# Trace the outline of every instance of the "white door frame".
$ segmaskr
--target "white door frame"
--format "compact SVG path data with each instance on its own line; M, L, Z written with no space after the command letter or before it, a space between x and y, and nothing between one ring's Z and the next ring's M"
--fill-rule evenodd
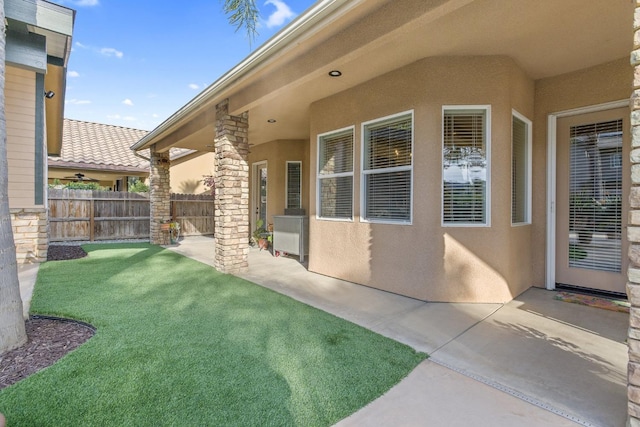
M548 130L547 137L547 195L546 212L547 216L546 249L546 275L545 284L547 290L555 290L556 252L556 171L557 125L558 118L596 112L625 107L630 107L630 100L621 100L612 102L557 112L548 115L547 126ZM623 173L629 173L629 171L623 171Z
M264 166L266 168L268 167L267 160L252 163L252 180L250 192L251 193L250 228L251 226L250 235L255 230L257 218L255 212L258 207L260 194L260 184L259 186L260 177L258 173L259 168ZM265 229L268 224L264 224Z

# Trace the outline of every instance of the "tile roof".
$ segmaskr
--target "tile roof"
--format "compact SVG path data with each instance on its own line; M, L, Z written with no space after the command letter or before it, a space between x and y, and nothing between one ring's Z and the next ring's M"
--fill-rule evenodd
M149 162L134 155L130 147L148 133L148 131L111 125L68 119L64 119L62 149L59 157L49 156L48 161L49 167L85 168L107 170L136 170L147 171L149 167ZM192 153L195 150L179 149L171 149L171 155L172 159ZM149 157L149 150L143 150L139 153L145 157Z

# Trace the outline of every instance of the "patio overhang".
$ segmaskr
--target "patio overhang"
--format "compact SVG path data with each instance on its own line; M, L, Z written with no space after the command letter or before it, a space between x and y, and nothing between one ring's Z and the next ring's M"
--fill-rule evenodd
M326 0L318 3L206 89L132 147L138 150L154 145L162 152L173 146L211 152L215 105L224 99L229 99L230 114L251 111L249 140L255 145L278 139L309 139L309 107L314 102L426 57L504 55L512 58L534 80L566 73L625 57L632 48L628 35L634 5L630 2L585 2L578 0L523 2L484 0L405 0L400 8L397 1L377 0L345 2ZM335 78L328 75L330 70L340 70L342 77Z

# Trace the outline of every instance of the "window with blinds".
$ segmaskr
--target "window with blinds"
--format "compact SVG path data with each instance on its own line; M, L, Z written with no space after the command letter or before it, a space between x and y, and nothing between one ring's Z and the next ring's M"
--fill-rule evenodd
M412 186L413 112L409 112L363 124L363 181L362 214L363 220L399 223L411 223Z
M301 200L302 180L302 163L299 161L286 161L286 208L291 209L300 209L302 206Z
M514 112L512 119L512 197L511 216L512 224L526 224L530 223L531 201L531 190L530 186L531 178L531 135L531 122L525 118Z
M476 225L480 226L489 225L488 213L489 199L489 149L490 107L486 106L481 108L459 107L443 107L443 225Z
M353 127L318 136L318 216L322 218L351 220L353 216L353 152L354 130Z
M622 213L622 120L609 121L570 127L569 208L569 266L602 271L620 272L622 267L621 239Z

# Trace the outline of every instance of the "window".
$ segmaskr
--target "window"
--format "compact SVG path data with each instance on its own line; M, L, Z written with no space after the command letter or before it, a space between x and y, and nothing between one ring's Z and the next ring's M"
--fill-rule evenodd
M490 154L490 106L482 106L474 107L467 106L463 107L443 107L443 225L453 225L490 226L489 214L490 198L489 186L490 170L489 164Z
M353 151L354 127L340 130L318 136L318 218L329 219L353 220Z
M362 220L369 221L403 223L411 223L412 189L412 170L413 112L408 112L363 124L363 157Z
M302 163L299 161L286 161L286 209L300 209L302 206L301 199L302 177Z
M512 118L512 207L511 212L512 224L526 224L530 223L531 205L531 122L518 113L514 111Z

